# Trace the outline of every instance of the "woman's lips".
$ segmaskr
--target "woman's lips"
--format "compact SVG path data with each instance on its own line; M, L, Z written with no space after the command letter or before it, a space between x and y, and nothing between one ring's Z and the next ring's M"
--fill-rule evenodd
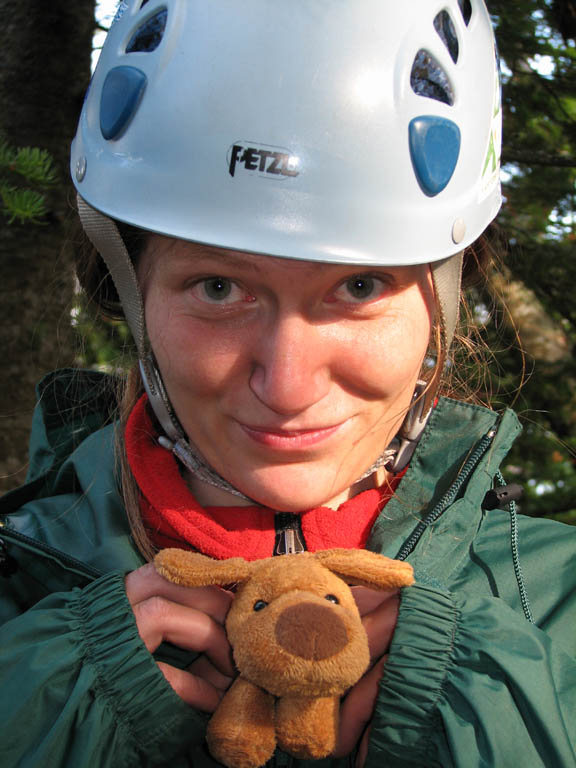
M313 446L327 439L340 429L343 423L328 427L312 429L296 430L281 430L264 427L258 427L250 426L240 423L240 426L247 435L256 442L267 447L279 450L296 450Z

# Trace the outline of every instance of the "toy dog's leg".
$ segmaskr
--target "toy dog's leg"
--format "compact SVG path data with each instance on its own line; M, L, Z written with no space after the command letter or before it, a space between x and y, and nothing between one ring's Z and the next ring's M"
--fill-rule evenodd
M295 697L285 697L276 702L276 733L279 746L294 757L305 759L319 759L327 756L335 749L336 745L338 727L339 707L340 703L338 697L317 698Z
M274 725L274 699L271 695L239 676L223 698L207 726L207 741L211 753L217 760L230 768L259 768L264 765L274 752L276 744Z

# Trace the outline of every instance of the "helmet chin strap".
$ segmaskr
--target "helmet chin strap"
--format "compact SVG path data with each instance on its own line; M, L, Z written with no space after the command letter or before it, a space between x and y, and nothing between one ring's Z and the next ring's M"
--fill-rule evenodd
M92 208L78 195L78 210L85 232L106 263L113 280L138 352L141 376L150 404L165 435L159 438L159 443L168 450L172 451L182 464L200 480L252 503L256 503L225 480L206 463L181 426L169 400L146 333L144 305L135 270L124 243L113 220ZM442 345L432 378L429 382L418 381L412 398L412 402L398 434L378 459L357 481L361 481L382 467L394 474L407 467L429 418L448 350L457 324L462 264L462 253L431 265L442 335Z
M164 387L160 373L154 360L151 356L144 360L140 359L139 363L142 380L151 406L159 423L165 434L158 439L159 444L164 448L172 452L179 460L195 477L212 486L252 503L256 503L229 483L210 467L203 459L200 453L186 435L175 415Z

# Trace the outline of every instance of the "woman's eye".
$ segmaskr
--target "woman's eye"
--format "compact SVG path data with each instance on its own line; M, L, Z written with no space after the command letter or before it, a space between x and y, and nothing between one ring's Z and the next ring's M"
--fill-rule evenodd
M233 289L233 285L231 281L220 277L213 277L215 278L206 279L200 284L207 298L214 301L224 301L231 296Z
M333 296L335 300L359 304L365 302L375 301L383 295L389 286L384 279L368 275L355 275L344 282L335 290Z
M227 278L217 276L201 279L193 287L193 292L196 297L201 300L209 303L228 304L245 301L250 301L254 299L244 291L233 281Z

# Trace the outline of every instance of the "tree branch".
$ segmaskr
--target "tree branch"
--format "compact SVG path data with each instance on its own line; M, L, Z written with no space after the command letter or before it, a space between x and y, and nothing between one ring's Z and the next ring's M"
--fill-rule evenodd
M576 167L576 157L569 155L557 155L539 151L525 150L520 150L508 147L504 150L502 158L502 163L517 163L523 165L535 166L564 167L569 168Z

